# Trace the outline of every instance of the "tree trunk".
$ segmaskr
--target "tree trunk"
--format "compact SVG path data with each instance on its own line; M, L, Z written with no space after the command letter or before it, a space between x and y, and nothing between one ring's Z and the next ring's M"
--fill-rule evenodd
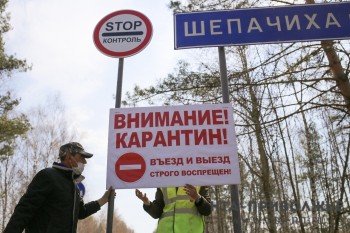
M336 82L336 84L339 89L342 96L343 96L348 113L350 113L350 84L348 76L346 75L342 66L339 58L333 45L333 41L329 40L324 40L326 41L321 41L321 45L327 57L329 64L330 69L332 70L333 76ZM304 1L308 4L313 4L316 2L313 0L306 0Z
M318 197L316 187L316 175L315 168L316 164L315 157L315 151L314 153L311 143L312 145L312 134L310 131L309 125L307 122L304 112L302 111L301 113L303 121L305 131L306 145L306 154L308 161L308 169L310 185L311 195L312 201L316 203L318 199ZM317 216L317 212L315 208L312 208L312 233L316 233L320 232L319 227Z
M272 188L270 178L270 171L268 157L266 151L264 147L264 139L262 133L262 129L260 121L260 116L261 118L259 107L259 102L256 95L253 85L250 85L251 81L248 73L245 73L245 78L248 86L252 107L250 114L250 116L254 126L255 135L257 142L258 149L260 157L261 167L261 177L263 192L264 193L267 210L267 219L268 219L267 223L269 230L269 232L273 233L277 232L276 225L276 220L274 212L274 208L272 205L273 201L272 196ZM243 70L248 70L248 66L245 53L244 55L244 49L240 47L238 49L241 58L243 66Z

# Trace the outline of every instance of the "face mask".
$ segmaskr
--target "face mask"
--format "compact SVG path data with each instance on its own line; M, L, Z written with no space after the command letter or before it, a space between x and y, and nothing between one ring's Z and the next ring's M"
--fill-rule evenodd
M77 167L72 167L72 169L73 173L77 175L81 175L84 169L84 164L80 162L77 162L73 159L77 164Z

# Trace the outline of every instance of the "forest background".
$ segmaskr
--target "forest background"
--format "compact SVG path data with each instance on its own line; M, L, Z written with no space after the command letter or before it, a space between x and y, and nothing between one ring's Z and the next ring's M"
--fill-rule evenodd
M350 227L349 206L349 148L350 126L349 121L350 99L349 68L349 40L335 40L333 41L291 43L226 47L226 53L230 98L234 111L240 164L241 182L239 189L241 208L242 228L247 232L346 232ZM48 98L44 105L35 105L40 90L31 90L33 98L25 100L17 91L13 80L34 71L36 64L16 56L16 52L7 53L7 39L6 34L10 34L11 22L6 12L7 1L0 1L1 20L0 77L1 82L0 103L0 199L1 222L0 229L4 227L18 200L37 171L50 165L56 159L59 146L67 141L85 138L79 124L72 124L72 115L67 114L59 93ZM173 70L152 83L137 80L133 88L128 87L123 99L123 107L218 103L222 102L219 66L216 49L196 49L186 53L187 60L179 59ZM285 5L342 2L338 1L278 1L191 0L163 2L162 7L170 7L168 14L171 18L171 11L186 11L233 9L256 7L271 7ZM233 228L231 213L230 186L211 186L211 194L214 209L213 214L206 219L206 232L229 233ZM88 92L96 83L76 73L60 71L62 75L73 77L78 76L78 80L65 83L70 98L63 96L63 101L69 101L82 92ZM146 214L135 218L123 217L124 211L118 208L115 215L115 232L134 232L134 226L128 222L139 224L150 219ZM104 232L106 217L102 214L84 220L80 227L79 232ZM20 107L21 97L27 104L32 101L33 107L26 111ZM80 120L94 115L87 111L73 115ZM87 174L96 172L105 174L102 164L99 168L88 168ZM113 107L113 89L110 94L109 107ZM141 204L135 200L139 207L135 212L143 212ZM95 76L106 75L93 69ZM107 146L101 142L103 138L98 141L100 147ZM88 86L79 89L79 82ZM100 14L95 23L104 15ZM155 71L159 64L154 64ZM85 101L86 106L92 102Z

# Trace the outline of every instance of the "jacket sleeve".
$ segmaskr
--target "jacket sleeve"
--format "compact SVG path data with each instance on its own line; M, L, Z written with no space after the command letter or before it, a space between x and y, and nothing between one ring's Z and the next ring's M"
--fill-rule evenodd
M197 207L198 211L201 215L207 216L211 214L212 210L210 194L209 195L209 190L208 186L201 186L199 193L201 196L202 197L198 203L195 203L196 207Z
M143 205L144 210L151 216L155 219L156 219L160 218L163 212L163 209L165 205L164 203L162 191L161 191L158 187L155 195L155 199L149 206Z
M100 206L98 202L96 201L92 201L88 203L84 204L83 200L81 200L80 203L79 215L78 217L79 219L83 219L95 213L100 210Z
M29 185L25 194L23 195L15 208L13 213L3 233L22 233L25 228L26 228L37 211L43 204L46 200L46 198L52 190L52 186L48 185L52 182L49 178L51 177L46 174L47 170L42 170L37 173Z

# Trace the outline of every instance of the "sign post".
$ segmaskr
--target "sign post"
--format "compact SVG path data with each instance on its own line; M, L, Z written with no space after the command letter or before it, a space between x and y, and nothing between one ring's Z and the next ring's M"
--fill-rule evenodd
M147 46L151 39L153 31L151 22L147 17L138 11L130 10L123 10L110 13L98 22L93 33L93 38L95 45L100 52L111 57L119 58L118 69L118 75L116 93L115 108L120 108L121 106L122 85L124 61L124 58L134 55L142 50ZM114 188L109 197L108 205L106 233L112 233L113 226L114 204L114 199L115 191Z
M241 225L240 206L238 185L236 184L230 186L231 198L231 207L233 222L234 229L234 233L240 233L242 232ZM218 47L219 59L220 68L220 72L222 91L222 95L223 103L230 103L229 96L228 84L227 73L227 67L226 62L225 51L224 47L220 46L222 47Z

